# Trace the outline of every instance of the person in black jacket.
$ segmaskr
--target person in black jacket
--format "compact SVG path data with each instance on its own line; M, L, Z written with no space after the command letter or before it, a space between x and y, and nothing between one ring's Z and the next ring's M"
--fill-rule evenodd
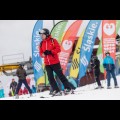
M28 90L30 94L31 97L32 95L32 91L29 86L26 80L26 76L27 76L25 69L24 70L23 65L20 64L18 69L17 69L16 73L19 79L16 91L16 99L18 99L19 98L18 93L22 85L22 82Z
M98 85L99 86L95 89L104 88L102 86L99 78L100 74L100 62L97 56L94 56L92 60L92 65L94 72L93 70L95 78L95 79Z

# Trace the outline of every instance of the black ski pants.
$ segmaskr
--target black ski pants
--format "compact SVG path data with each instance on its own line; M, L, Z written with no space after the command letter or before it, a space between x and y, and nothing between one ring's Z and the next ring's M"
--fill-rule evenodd
M58 87L54 77L53 72L54 71L59 78L63 84L65 89L71 89L70 85L67 79L63 73L59 62L58 64L48 65L45 66L47 72L48 78L48 79L53 90L54 91L58 91L56 92L60 91Z

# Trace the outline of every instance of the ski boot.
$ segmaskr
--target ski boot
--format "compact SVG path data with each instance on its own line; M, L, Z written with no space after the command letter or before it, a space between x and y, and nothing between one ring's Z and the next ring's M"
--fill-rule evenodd
M99 86L94 89L100 89L102 87Z
M98 89L105 88L103 86L99 86L94 89Z
M53 93L54 92L50 91L49 95L52 95Z
M102 85L101 88L104 88Z
M15 99L19 99L19 95L17 94L16 93Z
M113 88L119 88L119 86L117 85Z
M65 95L72 94L74 94L74 90L72 89L65 89L64 92Z
M62 96L62 92L60 91L53 91L52 96L52 97L55 96Z
M109 86L107 86L107 89L113 89Z
M30 97L33 97L33 94L31 92Z

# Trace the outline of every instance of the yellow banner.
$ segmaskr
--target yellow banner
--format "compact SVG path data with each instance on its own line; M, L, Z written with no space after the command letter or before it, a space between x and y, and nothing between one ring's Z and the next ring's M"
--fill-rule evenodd
M79 68L80 56L80 52L82 41L82 39L85 31L84 29L80 36L77 43L75 50L73 55L72 62L70 70L70 77L77 78L79 72Z

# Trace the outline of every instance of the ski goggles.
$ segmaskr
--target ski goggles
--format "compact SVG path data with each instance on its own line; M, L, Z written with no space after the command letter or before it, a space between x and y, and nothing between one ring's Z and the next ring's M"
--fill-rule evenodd
M42 30L40 30L39 34L46 34L46 31Z

